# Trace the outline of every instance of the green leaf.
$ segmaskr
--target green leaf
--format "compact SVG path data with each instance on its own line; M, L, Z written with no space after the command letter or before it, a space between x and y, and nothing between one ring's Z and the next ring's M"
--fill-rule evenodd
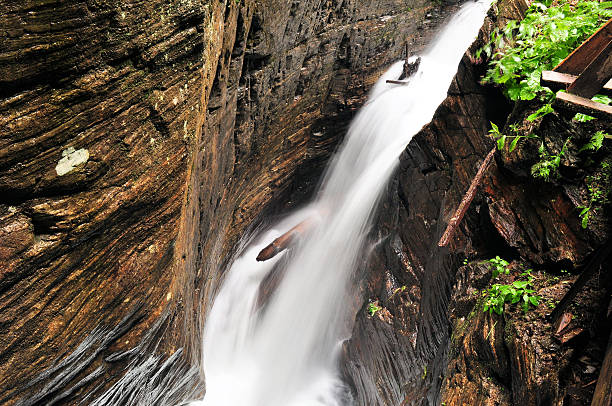
M512 285L517 288L522 289L524 289L530 283L527 281L514 281Z
M573 119L578 122L586 122L591 120L595 120L595 117L590 116L582 113L577 113L574 117Z
M520 99L523 100L531 100L535 98L536 97L536 93L531 88L527 87L523 87L520 91Z
M582 146L579 150L579 152L587 151L588 150L597 151L602 147L604 138L609 135L600 130L595 133L586 144Z
M507 135L500 135L502 136L497 139L497 147L499 151L503 150L505 144L506 136Z
M586 229L588 225L588 221L589 215L588 210L582 217L581 225L583 229Z
M513 152L517 145L518 141L520 137L516 136L511 143L509 148L509 152Z
M527 117L527 120L531 122L548 114L554 112L554 110L551 104L547 103L535 112Z
M593 96L592 100L596 102L608 105L612 102L612 98L609 97L605 95L598 95L600 94Z
M521 91L520 87L512 87L507 90L508 92L508 96L511 100L515 101L519 99Z

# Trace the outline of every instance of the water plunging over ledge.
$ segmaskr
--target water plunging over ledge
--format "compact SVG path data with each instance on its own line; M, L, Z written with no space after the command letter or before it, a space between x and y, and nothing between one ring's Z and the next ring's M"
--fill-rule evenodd
M420 66L407 85L386 84L385 80L399 78L404 62L395 63L375 85L366 104L353 120L343 146L330 164L315 200L305 208L295 213L270 229L261 231L245 251L232 264L206 322L203 343L203 362L206 378L206 397L192 404L211 406L293 406L320 405L335 406L351 404L350 390L343 384L338 371L338 352L343 341L349 336L352 322L351 291L355 271L359 266L374 210L382 192L397 165L399 156L414 135L431 120L437 108L444 99L464 52L475 39L491 0L466 3L448 23L421 58ZM267 262L257 262L255 258L261 247L306 218L314 218L313 225L288 251ZM261 283L275 267L283 269L278 284L263 303L259 303Z

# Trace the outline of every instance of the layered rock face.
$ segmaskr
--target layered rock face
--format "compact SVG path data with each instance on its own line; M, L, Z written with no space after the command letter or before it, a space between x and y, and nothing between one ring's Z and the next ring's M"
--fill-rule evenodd
M435 24L435 9L425 0L236 1L172 0L131 1L105 0L65 1L3 1L0 59L0 351L0 404L175 404L189 396L202 393L199 344L207 310L241 238L274 211L298 205L313 189L316 179L370 86L387 65L403 56L405 43L412 53L422 48ZM359 295L384 307L372 317L363 308L357 313L353 336L345 346L346 378L354 385L357 404L531 404L561 401L577 385L569 358L597 357L596 340L580 335L585 351L562 345L530 327L544 311L522 321L491 318L479 310L474 290L486 288L490 272L479 260L499 255L554 269L577 269L609 234L604 221L585 233L574 213L585 192L583 183L543 185L530 180L526 163L534 160L534 145L516 159L497 159L450 247L439 249L436 242L492 141L485 137L490 121L502 124L511 110L500 94L477 83L484 67L471 58L477 42L463 60L449 94L433 121L408 145L382 206L373 239L380 242L364 272L367 276ZM480 41L505 19L521 16L526 1L499 1L499 14L486 22ZM595 285L576 311L597 314L589 300L604 302L605 284ZM556 115L540 124L547 133L580 133ZM599 321L593 317L581 320L583 330ZM474 260L461 267L457 255ZM552 290L568 291L562 282Z
M345 376L355 385L358 405L414 404L485 405L587 404L593 395L594 383L605 352L609 330L608 304L611 280L602 267L570 307L575 320L557 336L557 326L547 316L569 287L610 236L609 213L605 212L586 229L581 228L579 214L589 187L585 175L594 171L587 158L576 153L595 129L576 126L569 118L553 114L527 128L542 138L524 144L512 154L498 152L477 195L449 247L438 247L439 239L485 156L495 145L487 135L492 120L508 133L503 123L521 122L537 108L527 103L511 107L500 92L479 83L485 68L473 55L494 27L521 16L528 4L522 1L501 1L485 23L480 38L464 56L445 102L440 106L432 122L413 139L400 159L400 168L383 201L373 241L381 241L370 258L362 291L364 305L357 313L352 337L345 345ZM483 312L483 293L492 283L489 265L482 262L497 255L513 260L510 266L516 275L532 267L535 293L541 296L541 305L527 314L508 305L502 317ZM572 139L558 182L548 183L531 177L530 167L539 160L537 150L541 141L558 154L568 136ZM382 308L373 315L368 314L368 301ZM606 163L610 150L600 152L597 158Z
M201 324L226 262L240 238L274 200L296 199L311 189L312 179L337 143L354 111L363 101L367 90L386 65L402 56L405 43L421 44L429 5L426 1L225 1L184 0L162 1L6 1L1 4L0 97L0 264L0 326L0 404L42 404L92 401L145 357L151 375L167 356L178 364L197 364Z

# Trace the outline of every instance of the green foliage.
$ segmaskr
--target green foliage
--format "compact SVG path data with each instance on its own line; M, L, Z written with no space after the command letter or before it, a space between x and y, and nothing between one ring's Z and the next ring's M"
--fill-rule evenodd
M370 316L374 316L376 312L377 312L383 309L382 308L376 304L371 302L371 303L368 304L367 310L370 315Z
M492 128L489 130L489 134L496 140L498 150L502 151L505 146L507 141L510 141L509 152L513 152L517 145L519 140L523 138L539 138L533 134L523 135L519 135L518 126L515 124L509 125L514 135L509 136L501 133L498 127L494 122L490 122Z
M609 197L612 184L612 165L606 161L602 161L598 170L592 175L586 177L586 181L589 194L588 205L577 207L581 210L579 214L582 228L587 228L590 214L596 210L598 206L601 206L610 202Z
M540 156L540 161L533 165L531 169L531 174L536 178L542 178L546 181L549 181L554 178L558 177L558 170L561 159L567 151L567 145L571 138L570 136L565 142L561 150L558 154L552 155L547 152L543 142L541 144L538 151Z
M498 275L502 274L506 274L506 276L510 272L508 268L509 262L503 259L498 256L488 260L489 266L492 272L492 278L495 279Z
M546 103L539 109L534 113L528 116L527 119L528 121L532 122L550 113L554 112L554 110L551 104L550 103Z
M528 270L520 275L527 278L527 280L516 280L509 284L493 284L491 288L485 293L486 297L483 310L490 313L494 312L500 315L503 313L505 303L514 304L520 303L523 311L527 312L531 306L538 306L540 297L532 294L536 292L533 288L533 278L530 274L531 270Z
M485 82L491 82L504 85L506 94L512 100L533 100L538 94L552 96L550 89L540 86L541 71L552 69L585 39L600 27L603 22L612 17L612 2L582 1L572 4L566 1L557 6L550 6L551 0L541 2L534 2L528 9L525 17L520 23L510 20L502 31L497 30L492 33L490 40L475 56L479 58L483 51L491 58L488 71L484 79Z
M581 209L579 216L581 219L581 224L582 228L586 229L588 225L589 214L591 209L591 208L590 204L587 208L587 206L578 206L579 209Z
M603 95L595 95L592 99L592 100L603 104L608 105L612 102L612 100L610 97ZM573 118L575 121L582 122L590 121L595 119L594 117L581 113L577 113Z
M590 139L587 143L580 148L579 152L590 151L596 152L602 147L604 138L610 135L600 130L595 133Z
M400 293L406 290L407 287L404 285L400 287L395 289L391 295L390 294L389 299L393 298L396 294Z

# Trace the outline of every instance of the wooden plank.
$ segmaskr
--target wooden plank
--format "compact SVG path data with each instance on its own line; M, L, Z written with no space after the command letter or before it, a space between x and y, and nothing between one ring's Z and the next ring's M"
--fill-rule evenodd
M591 406L612 406L612 333L609 339L606 353L600 372L592 401Z
M553 104L553 106L561 110L569 111L575 113L581 113L605 120L612 120L612 106L610 106L595 102L589 99L563 92L559 92Z
M409 83L408 81L396 80L386 80L386 83L392 84L396 84L405 85Z
M494 147L488 154L483 161L476 174L472 180L469 187L461 201L453 216L450 220L445 231L439 241L438 246L443 247L449 243L458 225L465 215L475 195L477 188L481 182L488 167L496 151L496 147Z
M612 76L612 39L606 46L567 89L568 92L576 95L590 99L599 92L606 82L608 82Z
M607 23L590 37L558 65L552 70L562 73L577 75L583 72L591 61L600 53L601 49L605 47L612 38L612 18Z
M574 82L578 76L569 74L561 73L554 71L543 71L541 81L542 86L548 87L554 91L562 90L566 90L568 86ZM610 79L597 94L603 94L608 96L612 96L612 79Z
M307 218L273 241L263 249L261 250L256 258L257 261L265 261L275 256L286 249L296 238L302 235L314 225L314 218Z

